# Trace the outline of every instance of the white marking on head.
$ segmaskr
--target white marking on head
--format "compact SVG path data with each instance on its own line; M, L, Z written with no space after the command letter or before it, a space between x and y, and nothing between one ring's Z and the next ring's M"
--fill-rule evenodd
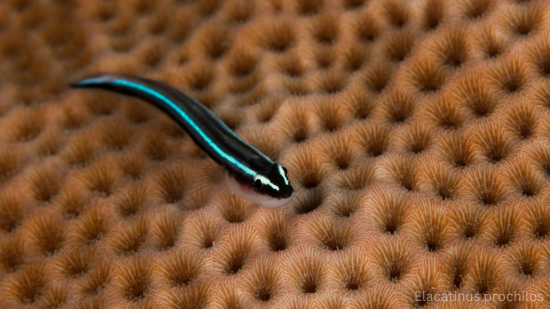
M279 163L278 165L278 169L280 174L284 180L286 185L289 185L289 181L283 168Z
M274 190L279 191L279 187L271 182L268 178L262 175L258 174L254 176L254 182L257 182L255 181L260 180L264 186L268 186L267 185L271 186Z
M239 183L231 176L226 172L225 174L226 182L228 186L234 194L239 197L266 208L276 208L284 206L290 202L293 198L294 194L287 198L278 199L267 195L257 193L251 186L246 186Z

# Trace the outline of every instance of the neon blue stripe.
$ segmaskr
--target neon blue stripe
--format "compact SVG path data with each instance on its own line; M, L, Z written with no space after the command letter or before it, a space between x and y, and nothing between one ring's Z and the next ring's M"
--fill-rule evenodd
M97 78L92 78L80 81L75 84L75 85L79 86L83 86L97 84L108 82L108 78L104 77L99 77Z
M256 172L247 167L234 158L223 151L211 140L191 118L182 110L170 100L166 97L158 92L151 89L142 85L124 80L114 79L113 83L134 88L149 94L163 101L177 111L179 115L185 119L209 145L213 149L222 157L239 168L246 173L253 177L256 175ZM96 79L90 79L79 84L83 85L97 82L101 83L107 81L104 79L98 78Z

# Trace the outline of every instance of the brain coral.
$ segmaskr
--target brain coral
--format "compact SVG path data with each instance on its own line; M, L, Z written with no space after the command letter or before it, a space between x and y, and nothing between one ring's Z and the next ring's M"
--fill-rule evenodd
M550 27L550 2L542 0L295 0L5 0L0 2L0 303L0 308L286 308L356 309L428 307L435 308L550 308ZM217 188L212 175L216 167L180 128L159 111L137 99L102 91L69 90L67 83L99 71L115 71L154 78L180 88L204 103L241 137L286 167L297 194L289 207L273 210L260 208ZM441 299L441 295L454 296L454 300Z

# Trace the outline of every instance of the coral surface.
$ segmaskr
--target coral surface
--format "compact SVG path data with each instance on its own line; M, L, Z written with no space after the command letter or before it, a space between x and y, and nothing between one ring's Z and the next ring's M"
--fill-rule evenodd
M285 308L356 309L429 307L434 308L550 308L550 1L492 0L119 0L1 0L0 11L0 308ZM255 206L218 187L215 165L170 118L140 100L100 90L68 90L67 83L101 70L123 72L158 79L185 91L205 104L242 138L287 168L297 195L288 207L272 210ZM457 301L433 300L439 294L457 296Z

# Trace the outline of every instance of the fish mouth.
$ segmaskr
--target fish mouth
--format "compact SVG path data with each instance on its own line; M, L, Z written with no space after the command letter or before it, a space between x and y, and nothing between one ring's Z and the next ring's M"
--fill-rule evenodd
M278 208L286 205L291 202L294 196L295 195L291 193L291 195L285 198L278 198L280 199L273 198L264 200L260 205L266 208Z
M285 192L281 192L279 199L284 199L288 198L292 196L294 192L294 188L293 190L292 186L289 190L285 190Z

